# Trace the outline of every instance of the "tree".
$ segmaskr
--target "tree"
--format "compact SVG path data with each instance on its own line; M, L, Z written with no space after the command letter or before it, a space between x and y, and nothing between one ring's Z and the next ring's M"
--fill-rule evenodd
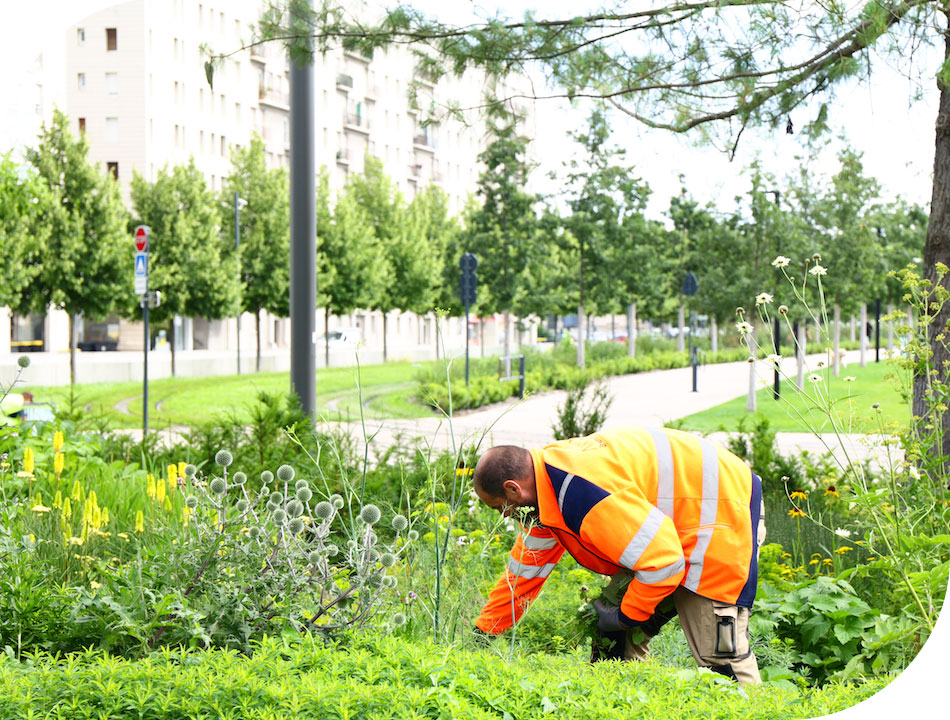
M359 308L368 308L377 304L378 295L390 282L391 269L382 252L381 245L374 232L369 215L353 193L341 192L332 213L332 221L318 225L318 238L325 262L320 268L324 274L318 276L318 285L324 305L325 328L328 332L329 314L343 315ZM318 218L324 212L329 212L328 175L322 170L318 179ZM325 332L325 360L329 365L329 334Z
M154 182L148 182L138 173L134 173L131 185L131 196L136 218L132 224L147 224L151 230L149 242L149 288L163 293L161 305L150 312L150 318L158 325L171 323L175 316L221 319L235 316L241 307L241 286L239 281L237 254L232 239L220 237L218 225L220 214L217 197L208 189L203 176L191 159L187 166L164 167ZM173 376L175 372L175 343L171 342ZM129 316L137 317L137 308L130 306L125 309Z
M258 29L261 39L283 38L297 56L340 45L367 55L396 43L418 46L420 67L430 79L478 66L494 78L532 66L540 67L559 96L574 98L592 97L606 100L646 125L679 133L698 128L711 141L733 154L745 128L756 125L792 129L791 115L810 100L821 102L820 110L804 127L809 134L825 130L834 93L843 80L872 76L872 52L916 60L920 44L943 43L944 63L928 70L941 93L936 121L935 166L930 218L923 256L925 278L934 284L950 285L950 276L937 277L937 263L950 264L950 122L950 7L937 0L792 6L779 0L695 0L631 8L619 1L593 14L541 19L531 12L518 22L495 16L486 22L455 26L432 20L408 5L391 8L369 23L342 10L340 2L326 2L289 28L280 4L263 15ZM950 347L943 343L943 331L933 335L933 359L941 384L950 380ZM923 417L924 378L915 379L914 415ZM940 331L950 322L950 302L931 321ZM950 455L950 426L944 431L939 455Z
M18 309L23 303L24 294L42 269L42 258L46 256L51 224L48 219L55 213L60 211L47 185L37 174L33 166L19 166L7 155L0 156L0 305Z
M536 241L537 221L533 208L538 199L524 190L528 172L525 156L528 139L517 132L517 118L503 110L495 109L488 118L491 141L478 158L486 167L479 177L477 196L482 203L466 218L464 236L465 246L479 258L479 314L505 313L504 355L510 357L511 315L526 299L526 289L531 268L542 259Z
M256 355L256 370L260 372L261 362L260 313L265 310L280 317L289 317L289 279L290 257L289 220L289 194L287 174L283 168L267 170L264 143L256 133L249 145L232 151L232 172L224 181L220 199L222 240L226 242L234 236L234 193L247 204L239 211L240 231L240 272L242 311L253 313L255 317Z
M38 147L27 151L27 157L52 193L54 203L61 209L48 215L46 219L48 234L43 261L29 285L23 290L16 311L46 313L51 306L64 310L69 316L70 382L75 383L76 315L101 319L112 312L123 297L132 297L130 266L132 255L125 211L117 184L112 176L87 162L88 146L84 135L74 139L68 128L68 117L55 109L52 121L41 128Z

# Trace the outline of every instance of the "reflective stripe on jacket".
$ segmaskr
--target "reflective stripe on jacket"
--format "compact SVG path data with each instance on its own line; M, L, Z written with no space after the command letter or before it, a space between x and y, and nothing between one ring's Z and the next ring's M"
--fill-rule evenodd
M550 569L566 549L583 567L608 576L626 570L634 575L620 606L623 621L632 625L650 618L659 602L681 585L705 598L751 608L757 581L757 533L762 504L760 480L739 457L696 436L668 429L620 428L577 439L557 442L538 450L532 450L541 526L529 535L556 541L556 545L516 561L516 551L523 556L521 540L517 540L505 574L496 585L476 624L486 632L502 633L518 621L526 605L537 596Z

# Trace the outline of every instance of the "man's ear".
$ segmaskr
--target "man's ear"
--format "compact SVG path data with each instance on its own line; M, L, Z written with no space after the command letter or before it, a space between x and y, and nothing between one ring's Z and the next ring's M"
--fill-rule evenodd
M513 479L509 479L504 481L502 486L505 492L505 499L510 503L516 505L521 505L524 501L524 491L519 482Z

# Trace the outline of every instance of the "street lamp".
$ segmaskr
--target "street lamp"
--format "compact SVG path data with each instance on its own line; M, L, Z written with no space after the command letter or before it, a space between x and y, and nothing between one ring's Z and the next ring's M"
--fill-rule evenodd
M239 249L240 241L240 209L247 206L247 201L241 198L236 190L233 195L234 201L234 217L235 247L236 253ZM241 357L240 346L241 316L243 308L239 307L237 318L237 374L241 375ZM239 280L240 278L240 258L238 255L239 269Z
M780 326L778 313L776 311L774 319L773 338L774 352L777 358L780 356ZM778 361L777 359L774 365L773 398L777 401L780 397L780 379ZM781 192L780 190L767 190L763 193L773 195L776 207L779 208ZM781 233L776 233L777 251L777 256L781 254ZM774 275L778 273L777 267Z

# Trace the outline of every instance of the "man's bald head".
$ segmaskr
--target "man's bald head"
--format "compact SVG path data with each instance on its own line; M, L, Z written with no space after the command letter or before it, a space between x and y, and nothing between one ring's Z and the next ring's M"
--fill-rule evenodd
M525 481L534 479L534 472L532 459L529 451L521 447L510 445L500 445L489 449L479 460L476 466L473 478L475 490L494 497L505 497L503 483L507 480Z

